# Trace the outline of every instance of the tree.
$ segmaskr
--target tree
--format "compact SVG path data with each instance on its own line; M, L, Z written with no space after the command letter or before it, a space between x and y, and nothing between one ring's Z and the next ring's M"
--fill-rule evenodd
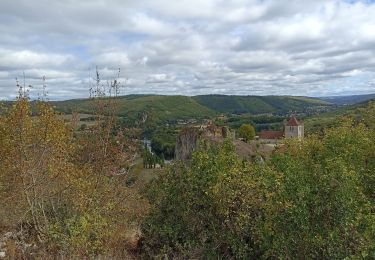
M230 259L234 258L243 259L253 259L259 257L261 250L257 244L257 235L254 231L256 221L261 215L263 198L273 194L277 187L274 181L265 181L273 178L277 179L274 172L266 172L266 168L252 169L248 163L238 158L230 141L226 141L221 147L213 147L195 152L192 159L191 165L188 169L183 165L175 165L154 182L148 191L148 196L152 206L151 212L143 226L145 250L149 257L162 256L166 255L177 258Z
M130 212L129 208L136 208L141 206L131 204L129 200L133 192L127 187L130 177L128 173L134 159L135 151L135 145L126 139L122 129L118 127L116 114L119 83L118 78L104 83L100 80L99 72L97 70L95 82L90 90L91 101L95 120L86 131L82 131L73 141L75 152L72 159L80 171L69 178L70 191L66 193L70 200L64 215L59 218L49 230L54 242L62 249L72 251L81 256L92 257L104 252L109 251L108 242L115 243L123 243L124 234L119 234L119 229L126 233L123 229L128 226L130 217L136 210ZM123 217L128 216L128 220Z
M40 241L47 235L52 219L56 216L58 208L66 202L66 198L61 194L67 189L69 176L73 176L80 170L70 161L75 150L72 144L73 132L71 127L65 124L64 120L55 113L50 105L41 100L36 102L33 109L29 100L28 93L25 88L18 85L19 89L19 95L11 108L4 115L1 120L0 153L0 179L4 186L1 197L2 210L6 211L11 225L19 224L23 225L28 224L37 231L37 235ZM10 203L10 201L17 201L17 203Z
M305 259L373 259L375 255L375 205L374 201L375 143L374 129L361 123L357 124L351 120L347 120L343 125L337 128L326 130L324 137L312 136L305 138L303 142L296 140L287 140L284 146L279 150L264 164L250 164L239 159L230 143L226 142L220 147L210 147L206 150L199 149L194 153L190 166L176 165L154 182L149 191L149 198L151 205L151 213L142 227L145 237L145 252L150 256L168 256L177 258L230 259Z
M253 140L255 136L255 130L253 126L249 124L242 124L238 131L238 135L239 137L244 139L246 143L247 142L250 140Z
M284 148L272 158L272 164L275 170L283 174L280 191L274 196L273 200L267 200L263 206L268 211L266 220L263 224L262 239L264 244L268 246L267 256L277 256L283 259L296 259L303 258L320 259L373 258L375 254L375 216L371 213L374 209L374 176L375 169L374 160L374 151L375 139L373 135L373 130L367 129L361 124L353 127L353 121L347 121L343 126L325 131L324 137L312 136L305 139L302 143L296 140L289 140Z
M136 219L144 204L140 198L132 198L134 191L129 190L126 184L129 179L128 170L134 158L135 146L122 134L122 130L116 128L116 119L114 115L115 101L111 93L117 93L118 81L115 80L102 85L97 72L96 87L92 88L95 120L91 126L84 131L76 132L76 121L65 122L62 116L56 113L51 105L43 100L30 102L26 88L18 85L19 95L10 109L0 114L0 225L15 229L19 226L29 234L32 241L38 241L46 252L51 249L53 254L58 252L70 258L93 258L99 254L108 252L116 254L108 244L121 246L121 252L127 251L122 248L127 232L126 228L130 226L130 219ZM29 255L21 255L26 259L34 257Z

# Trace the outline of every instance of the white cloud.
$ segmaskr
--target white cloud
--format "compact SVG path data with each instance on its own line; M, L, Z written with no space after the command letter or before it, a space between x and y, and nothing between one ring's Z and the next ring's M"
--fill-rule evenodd
M146 81L146 83L160 83L171 82L175 80L175 76L171 75L167 75L167 74L162 73L160 74L153 74L149 75Z
M131 27L128 29L136 33L149 35L150 36L172 36L177 33L177 29L175 26L154 18L142 13L139 13L131 17Z
M89 70L99 66L104 80L115 76L117 68L121 68L121 76L126 87L124 93L195 94L214 93L237 94L278 94L319 95L375 92L372 81L375 76L375 5L361 1L329 0L300 1L294 0L204 0L158 1L112 0L46 1L6 0L0 2L0 98L10 97L14 90L14 78L26 75L33 85L38 85L41 77L46 76L51 98L67 98L87 96Z
M92 62L100 67L120 68L124 68L128 67L131 63L127 53L119 51L108 51L99 54L95 56Z
M46 66L52 67L56 67L61 66L74 58L70 55L50 54L44 53L40 53L28 50L24 50L18 51L0 49L0 67L12 69L29 68L48 67Z

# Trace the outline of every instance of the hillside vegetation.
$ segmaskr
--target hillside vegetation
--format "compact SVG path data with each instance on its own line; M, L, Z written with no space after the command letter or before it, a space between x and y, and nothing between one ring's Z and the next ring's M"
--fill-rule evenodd
M340 126L325 130L323 136L313 135L301 142L297 140L289 140L271 156L271 160L261 163L249 163L240 159L229 141L218 147L213 146L196 151L188 168L177 163L153 183L148 191L148 197L151 204L150 214L143 223L144 243L144 253L150 258L156 257L170 259L375 259L375 195L374 191L375 179L375 106L371 103L361 121L345 118Z
M305 97L277 96L237 96L215 95L204 95L193 97L198 103L215 111L223 113L247 113L258 114L265 113L286 112L291 110L298 111L303 110L308 107L323 106L331 105L328 102L317 99Z
M364 102L349 106L342 107L330 112L319 114L305 119L305 130L308 134L317 133L322 133L325 129L336 126L340 125L343 119L348 117L356 120L357 121L361 121L366 124L369 124L370 119L369 112L375 105L375 98Z
M253 114L272 113L284 113L290 111L302 111L309 107L326 106L330 105L330 103L318 99L303 97L275 96L235 96L215 95L193 96L195 97L179 96L143 95L130 95L116 98L118 106L117 116L126 116L129 121L136 120L140 118L145 114L152 116L154 121L167 121L180 119L199 118L208 118L214 116L219 113L249 113ZM91 114L93 109L89 99L77 99L57 102L52 102L58 112L71 113L72 111Z
M130 96L117 97L117 116L126 116L130 120L138 120L145 112L148 116L152 116L154 121L160 121L195 118L207 118L215 115L215 112L208 108L198 103L192 98L185 96L168 96L146 95L130 95ZM61 112L70 113L74 111L82 113L92 113L92 107L89 99L78 99L76 100L71 100L59 102L54 102L56 109Z
M352 105L358 103L365 102L375 98L375 94L367 94L365 95L360 95L342 96L338 96L322 97L318 99L320 99L328 102L333 103L337 105Z

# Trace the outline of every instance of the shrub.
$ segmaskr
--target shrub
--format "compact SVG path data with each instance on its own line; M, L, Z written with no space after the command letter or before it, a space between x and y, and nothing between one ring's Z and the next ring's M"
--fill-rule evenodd
M239 159L228 140L220 147L213 147L195 152L190 166L176 165L152 184L148 193L152 208L151 213L143 225L145 254L149 256L163 256L189 258L238 258L242 259L263 258L299 259L303 258L322 259L365 258L371 259L375 257L374 175L375 169L375 137L373 129L349 120L343 126L326 131L324 138L313 136L302 141L289 140L278 150L266 164L250 164Z
M255 131L254 127L248 124L242 124L238 131L238 137L243 138L247 143L249 140L253 140L255 136Z

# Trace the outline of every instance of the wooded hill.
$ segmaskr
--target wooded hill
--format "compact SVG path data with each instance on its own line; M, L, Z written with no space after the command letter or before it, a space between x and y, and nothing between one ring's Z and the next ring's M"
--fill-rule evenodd
M181 96L143 95L130 95L117 97L118 107L117 115L121 116L126 116L130 119L135 119L140 117L145 112L153 117L154 121L162 121L195 118L209 118L221 113L249 113L253 114L272 113L278 113L291 111L301 111L309 107L326 106L331 105L328 102L313 98L303 97L279 96L236 96L214 95L192 96L194 97ZM76 100L58 101L52 103L59 112L70 113L73 111L90 114L92 110L91 104L89 99L74 99Z
M331 105L330 103L322 100L308 97L286 96L238 96L216 95L204 95L192 97L192 98L202 105L207 107L217 112L226 113L248 113L257 114L268 113L287 112L291 110L295 110L300 111L308 107L323 106Z
M322 97L319 99L338 105L351 105L368 101L368 100L375 99L375 94L366 94L362 95L358 95L342 96L336 96Z
M184 96L170 96L148 95L131 95L127 96L122 96L117 98L117 116L126 116L129 120L141 118L143 113L146 113L156 121L164 121L178 119L201 118L206 118L214 116L215 112L208 108L198 103L190 97ZM73 111L90 114L93 111L92 104L89 99L77 99L71 100L57 102L53 102L56 109L61 112L70 113Z

